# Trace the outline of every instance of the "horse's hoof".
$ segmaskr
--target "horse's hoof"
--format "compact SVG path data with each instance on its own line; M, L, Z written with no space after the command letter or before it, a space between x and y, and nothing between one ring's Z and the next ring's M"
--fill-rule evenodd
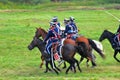
M43 72L45 73L49 72L47 71L47 70Z
M89 67L89 65L86 66Z
M38 67L41 68L42 68L42 66Z
M93 66L90 68L95 68L97 66Z
M82 70L79 71L82 72Z
M65 73L68 74L68 72Z
M58 75L59 75L59 73L55 73Z
M76 70L73 72L76 73Z

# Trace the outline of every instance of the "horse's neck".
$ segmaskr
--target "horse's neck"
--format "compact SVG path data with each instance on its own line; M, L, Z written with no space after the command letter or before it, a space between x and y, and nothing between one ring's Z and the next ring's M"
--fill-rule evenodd
M43 30L42 37L44 40L45 38L47 34L47 33L48 32L44 31Z
M44 40L47 34L42 34L42 37Z
M44 44L38 44L41 42L38 42L37 48L38 48L41 53L43 53L45 48L45 45ZM41 45L42 45L42 46L41 47Z
M110 43L112 44L113 41L111 40L113 40L113 36L114 34L110 32L108 32L107 38Z

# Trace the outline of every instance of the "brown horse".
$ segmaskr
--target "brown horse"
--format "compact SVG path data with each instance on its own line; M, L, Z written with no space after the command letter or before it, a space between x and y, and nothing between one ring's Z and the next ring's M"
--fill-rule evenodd
M83 56L82 53L83 52L84 54L84 51L82 51L81 54L79 50L79 54L81 55L81 59L80 62L85 58L87 58L87 63L90 59L93 64L94 62L93 66L96 66L94 61L92 60L94 60L93 57L90 57L94 55L92 54L91 50L92 52L91 47L92 45L92 48L96 50L103 58L104 56L104 55L101 50L98 49L95 44L91 39L87 39L86 37L82 36L79 37L75 40L77 41L75 41L71 39L65 39L63 43L65 44L63 45L68 44L70 44L75 46L76 44L78 47L78 43L83 43L87 46L86 47L87 53L85 53L87 56ZM40 38L38 37L42 37L44 39L46 37L47 33L45 30L40 27L41 28L37 28L35 35L35 37ZM92 55L90 56L88 56L88 54ZM79 44L79 45L80 45L81 44Z

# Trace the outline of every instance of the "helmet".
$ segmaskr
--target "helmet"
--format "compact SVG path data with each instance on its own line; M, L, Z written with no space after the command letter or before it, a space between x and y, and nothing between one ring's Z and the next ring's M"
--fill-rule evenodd
M65 24L69 22L70 20L66 18L65 17L64 22Z
M50 22L50 25L51 27L55 27L56 25L54 22Z
M53 23L54 22L57 22L58 20L58 18L56 16L52 18Z
M74 21L75 20L74 17L71 16L69 19L71 20L69 21Z

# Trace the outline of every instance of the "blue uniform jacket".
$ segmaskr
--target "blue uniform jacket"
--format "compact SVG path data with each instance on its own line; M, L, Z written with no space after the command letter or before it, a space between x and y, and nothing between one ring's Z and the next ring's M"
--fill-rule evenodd
M59 31L57 27L54 28L49 30L47 35L45 39L44 40L45 43L47 40L52 40L50 41L57 39L55 40L59 39L59 33L58 35Z
M73 28L73 32L76 33L78 33L78 30L76 24L74 22L70 22L70 24Z
M67 24L65 28L65 29L64 33L71 34L73 33L73 27L71 25Z

